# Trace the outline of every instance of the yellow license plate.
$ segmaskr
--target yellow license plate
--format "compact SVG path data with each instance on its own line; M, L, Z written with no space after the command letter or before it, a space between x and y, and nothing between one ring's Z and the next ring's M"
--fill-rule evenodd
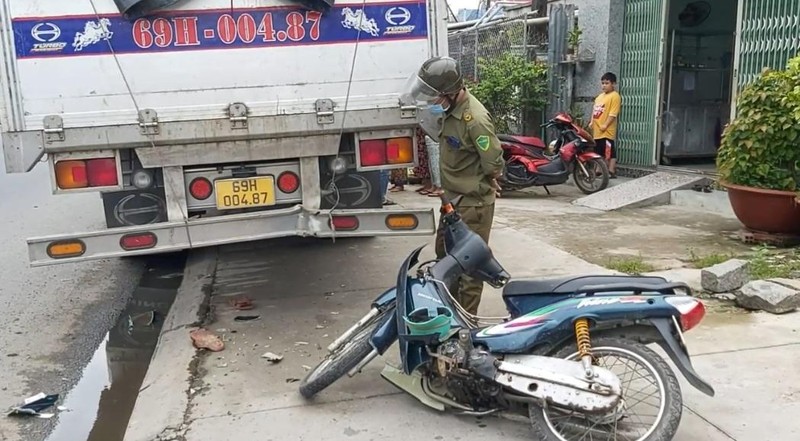
M253 177L255 178L234 179L218 180L214 182L215 188L217 206L219 210L259 207L274 205L276 204L274 177Z

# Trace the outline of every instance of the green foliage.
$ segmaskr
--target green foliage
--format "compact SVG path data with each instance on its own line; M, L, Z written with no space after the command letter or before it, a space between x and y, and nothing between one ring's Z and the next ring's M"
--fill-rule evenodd
M635 257L612 259L604 266L607 268L616 271L632 275L640 275L644 273L655 271L655 267L651 264L647 262L640 256Z
M796 278L797 273L800 272L800 250L795 249L782 251L770 246L763 245L753 248L754 254L750 260L749 273L752 280L760 280L772 278Z
M573 49L577 49L581 41L582 31L579 27L575 26L568 34L568 46Z
M701 269L707 268L713 266L717 264L723 263L735 257L729 254L724 254L714 253L706 255L699 255L694 252L694 250L690 250L690 260L694 268Z
M493 117L498 133L508 133L510 123L519 119L519 116L531 111L543 110L548 101L548 93L547 64L535 61L528 61L523 57L506 51L501 56L487 60L483 58L479 59L479 82L467 81L470 92L485 105Z
M756 81L745 88L737 100L737 116L725 130L717 159L720 176L723 181L744 186L785 191L796 191L800 185L800 176L797 169L800 165L800 124L797 119L800 108L800 83L796 82L800 74L800 56L790 61L787 70L781 71L764 70Z
M798 56L790 60L787 67L787 74L791 83L793 86L788 95L784 98L786 104L794 109L794 117L797 122L800 123L800 54Z

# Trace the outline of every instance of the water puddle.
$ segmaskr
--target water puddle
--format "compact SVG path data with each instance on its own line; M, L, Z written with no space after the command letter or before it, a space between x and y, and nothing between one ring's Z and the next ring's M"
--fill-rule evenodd
M58 422L46 441L122 441L131 414L142 382L144 378L162 326L182 279L185 252L173 255L159 256L149 259L145 273L115 325L108 333L84 370L78 384L66 395L61 405L67 409L57 412Z

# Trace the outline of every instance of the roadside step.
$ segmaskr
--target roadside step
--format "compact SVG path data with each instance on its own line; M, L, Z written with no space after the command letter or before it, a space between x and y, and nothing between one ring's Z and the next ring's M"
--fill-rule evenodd
M640 207L649 205L670 204L671 191L687 188L708 179L705 177L696 175L661 172L656 172L646 176L628 181L594 194L574 200L572 204L604 211L611 211L623 208Z

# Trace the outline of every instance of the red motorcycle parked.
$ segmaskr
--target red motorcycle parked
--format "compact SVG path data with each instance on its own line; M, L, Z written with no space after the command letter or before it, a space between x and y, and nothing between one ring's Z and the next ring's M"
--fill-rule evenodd
M608 186L610 175L607 165L600 155L591 150L595 144L593 138L582 128L573 122L572 118L567 113L560 113L541 127L555 127L559 132L557 139L552 142L549 149L540 138L508 135L499 135L506 165L504 176L497 181L505 192L536 186L542 186L550 194L547 186L564 184L572 174L576 185L583 193L590 194L603 190Z

